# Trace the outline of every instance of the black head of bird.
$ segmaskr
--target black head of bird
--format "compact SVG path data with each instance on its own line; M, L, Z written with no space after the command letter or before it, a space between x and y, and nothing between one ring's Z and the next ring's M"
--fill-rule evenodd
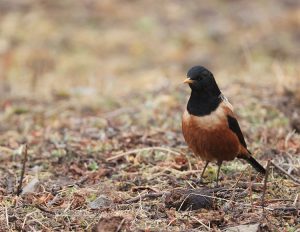
M220 91L213 75L209 70L202 66L193 66L187 73L187 78L184 82L184 83L188 83L191 89L196 92L200 93L205 94L208 96L219 96L221 92Z
M202 66L194 66L188 71L187 75L187 79L184 80L184 83L188 83L192 91L187 107L188 112L193 115L200 116L206 115L210 113L216 109L221 101L221 97L220 99L221 92L217 84L213 75L209 70Z

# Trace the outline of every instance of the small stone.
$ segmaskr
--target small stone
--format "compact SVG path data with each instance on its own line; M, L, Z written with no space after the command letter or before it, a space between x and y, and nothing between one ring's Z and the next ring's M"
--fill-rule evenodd
M23 195L23 194L36 192L39 186L39 179L36 177L30 181L23 189L21 194Z
M113 204L111 203L113 203L111 199L110 199L105 195L100 195L98 198L93 201L89 203L89 207L92 209L98 209L107 208Z
M257 232L259 229L259 225L257 222L256 224L242 225L237 226L233 227L230 227L224 230L224 232Z

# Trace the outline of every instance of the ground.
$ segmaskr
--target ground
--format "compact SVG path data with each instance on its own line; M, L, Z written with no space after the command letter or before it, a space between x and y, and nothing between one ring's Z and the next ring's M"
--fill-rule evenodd
M300 112L299 42L300 4L294 0L274 1L162 1L106 0L66 1L2 0L0 4L0 89L0 231L204 231L213 230L218 231L244 224L260 225L261 230L272 231L299 231L299 209L300 141L298 125ZM269 160L289 173L295 180L270 165L268 180L264 189L264 177L260 176L247 164L239 160L223 163L220 184L226 194L214 198L213 205L207 209L182 211L170 206L167 194L175 190L213 188L216 174L216 166L212 164L207 170L205 179L208 183L203 186L195 186L192 180L199 177L204 164L188 150L181 133L181 118L190 90L182 84L189 66L201 64L212 70L222 91L233 105L249 147L256 159L266 167ZM22 182L22 193L16 196L23 165L25 170ZM27 152L27 162L23 161ZM142 197L149 193L152 197Z

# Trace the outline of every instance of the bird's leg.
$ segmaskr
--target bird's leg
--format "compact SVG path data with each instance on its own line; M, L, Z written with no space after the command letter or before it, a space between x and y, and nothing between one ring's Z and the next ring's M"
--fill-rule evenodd
M205 165L201 174L200 178L199 183L202 183L202 179L206 169L209 163L209 161L206 161Z
M218 167L217 174L216 187L218 187L218 183L220 170L222 163L222 161L218 161L217 163Z

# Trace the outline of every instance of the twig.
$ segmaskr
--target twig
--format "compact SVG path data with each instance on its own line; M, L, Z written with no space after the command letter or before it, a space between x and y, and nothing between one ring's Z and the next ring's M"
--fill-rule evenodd
M175 221L178 219L176 217L170 221L167 226L168 227Z
M262 197L262 201L261 203L263 211L263 215L265 215L265 197L267 186L268 177L269 173L270 164L270 160L269 159L266 167L266 171L264 181L263 192Z
M273 199L265 201L265 202L269 203L284 202L293 202L293 200L289 199Z
M123 220L119 223L118 227L115 232L119 232L121 229L125 221L125 218L123 218Z
M293 202L293 206L297 206L298 198L299 194L297 194L294 201Z
M170 192L152 192L154 193L150 193L140 194L140 195L128 200L126 200L126 203L132 203L137 202L148 197L150 198L154 198L162 196L166 194L170 194Z
M249 197L251 205L251 209L253 213L254 210L253 205L253 181L251 179L252 173L252 169L250 169L249 174L249 178L250 176L249 180L250 184L249 182L249 188L248 186L249 192Z
M26 224L27 218L33 214L34 214L39 211L37 210L34 211L26 214L23 222L22 225L21 231L23 231Z
M296 212L298 212L297 208L292 206L293 207L278 207L274 208L274 211L290 211L298 213Z
M200 224L204 227L209 231L211 231L211 228L210 227L206 225L198 219L197 218L192 216L191 218L198 222Z
M36 222L41 225L45 230L46 228L46 231L50 231L50 228L46 226L39 220L30 215L30 216L34 222Z
M226 208L231 208L233 204L233 199L234 201L236 189L239 182L242 177L247 169L245 169L239 176L236 181L231 187L233 190L231 194L231 196L227 205L226 204Z
M231 188L233 188L232 197L231 195L230 201L234 201L232 200L234 199L237 185L247 169L246 169L242 172L241 173L238 178L236 182L235 183ZM229 204L231 204L230 202Z
M73 203L75 199L73 199L65 209L64 212L65 213L69 210Z
M40 205L35 204L34 206L33 204L33 206L42 211L46 213L48 213L54 215L55 215L55 212L49 210Z
M273 162L271 160L271 164L278 170L283 174L287 176L296 183L299 184L300 184L300 180L297 179L291 175L286 171L282 168Z
M27 144L25 144L23 148L23 149L22 153L24 158L23 157L22 167L21 174L18 187L17 190L17 196L19 196L22 191L22 185L24 177L26 164L28 155L27 148Z
M6 205L5 206L5 217L8 230L9 228L9 222L8 213Z
M147 148L143 148L131 150L120 154L118 154L114 156L107 158L106 161L110 161L121 158L122 157L132 154L140 152L149 151L157 150L167 152L171 154L178 155L182 155L178 152L174 151L167 148L161 147L145 147Z
M154 192L158 192L159 191L155 188L150 186L135 186L137 187L132 187L132 191L135 192L137 192L139 190L149 190Z
M286 135L284 145L285 150L287 147L288 149L288 143L289 141L293 136L296 132L296 130L294 130L290 132Z
M85 229L87 232L88 230L93 224L96 219L102 212L103 211L98 211L100 212L96 212L98 213L96 214L95 215L92 219L90 223L89 223Z
M177 171L177 173L183 175L183 176L186 175L195 174L200 173L203 171L201 170L191 170L183 171L179 171L175 169L172 169L176 171L175 172Z
M189 186L193 189L195 189L195 187L191 184L193 183L189 183L191 182L187 180L186 182L187 182Z

